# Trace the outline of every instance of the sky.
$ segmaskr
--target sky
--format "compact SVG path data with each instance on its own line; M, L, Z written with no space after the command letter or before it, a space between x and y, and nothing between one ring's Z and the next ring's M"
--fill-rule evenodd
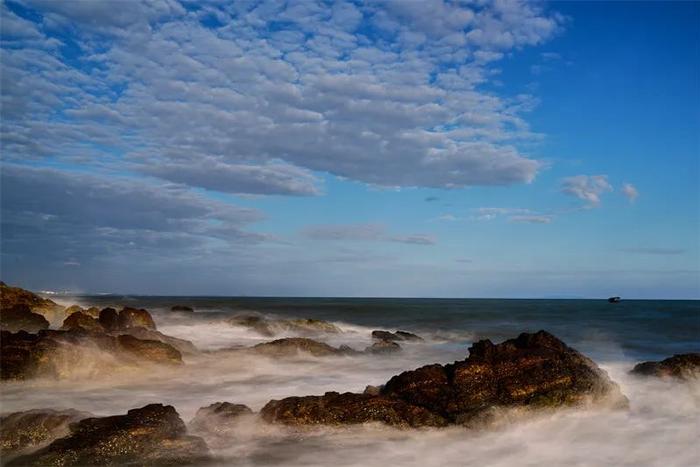
M5 0L1 1L1 280L32 289L98 293L217 295L550 298L559 297L700 298L700 3L448 1L324 2L312 1L100 1Z

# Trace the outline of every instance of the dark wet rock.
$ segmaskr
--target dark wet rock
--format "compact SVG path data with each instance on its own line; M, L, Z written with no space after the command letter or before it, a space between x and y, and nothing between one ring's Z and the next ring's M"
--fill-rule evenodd
M321 396L290 397L279 401L275 400L268 402L259 413L265 421L293 425L329 425L352 424L371 422L380 422L390 425L408 427L421 427L425 426L436 427L446 426L447 422L444 418L421 407L408 404L401 400L365 394L328 392Z
M324 333L338 333L342 331L336 326L326 321L314 319L271 319L256 315L241 315L228 319L230 325L246 327L264 336L269 337L284 333L295 333L305 335L310 335Z
M22 330L34 333L44 329L48 329L49 323L43 315L32 312L28 305L24 304L17 304L7 308L0 309L0 329L12 332L16 332Z
M173 407L160 404L151 404L142 408L129 410L126 415L84 419L72 425L70 435L56 440L44 448L32 454L18 458L10 462L7 466L18 466L22 465L41 466L125 465L138 466L165 465L190 465L206 461L209 456L208 448L202 438L187 435L185 425Z
M182 364L182 355L177 349L170 345L156 340L143 340L127 334L123 335L119 335L117 338L120 349L131 354L136 358L143 359L149 362L164 364L173 364L175 365Z
M141 327L136 327L116 332L119 334L127 334L142 340L151 340L161 342L169 345L173 347L183 354L188 354L190 355L199 353L199 351L193 343L187 340L166 335L158 331L151 330Z
M409 332L403 331L397 331L394 333L388 331L380 330L372 331L372 338L381 341L424 341L421 337L415 334Z
M65 319L61 328L63 330L67 330L81 328L88 331L97 332L104 332L105 330L102 324L96 319L82 311L75 311Z
M149 329L156 330L156 326L149 312L144 309L137 309L128 307L124 307L119 313L118 322L119 329L125 329L133 327L142 327Z
M23 331L16 333L2 331L0 335L0 379L28 379L38 377L62 378L87 369L107 372L123 366L136 367L152 364L182 364L181 355L175 348L162 342L138 339L128 335L116 337L102 333L94 333L79 329L72 329L67 331L43 330L36 334L30 334Z
M0 455L7 461L8 456L26 452L31 449L35 449L56 439L69 434L69 424L91 416L91 414L74 410L64 410L38 409L12 413L0 417Z
M661 361L650 361L637 364L630 373L642 376L651 376L663 378L675 378L683 380L695 379L700 377L700 353L690 353L686 354L678 354Z
M346 355L349 348L342 349L333 347L325 343L306 338L285 338L258 344L249 349L250 351L267 356L282 357L296 356L300 353L305 353L317 356Z
M365 353L378 354L386 354L393 353L401 351L401 346L397 343L392 341L382 340L374 343L370 346L365 349Z
M176 312L194 312L194 310L192 307L184 305L175 305L171 307L171 311Z
M226 402L218 402L205 407L200 408L193 419L189 422L188 427L191 433L202 436L209 442L212 447L218 448L230 445L232 439L235 435L236 429L241 420L253 415L253 411L245 405Z
M4 282L0 282L0 310L10 309L16 305L27 305L32 312L42 314L50 320L53 315L57 313L63 313L63 307L49 299L43 298L27 290L17 287L8 286Z
M120 330L119 320L119 316L117 312L114 308L107 307L100 311L98 319L106 331L110 332Z
M593 404L622 408L629 404L616 384L592 361L547 332L541 331L533 334L524 333L517 337L495 345L488 340L479 341L470 348L469 358L447 365L429 365L392 377L381 389L379 394L347 394L327 393L323 396L292 397L268 403L261 413L267 421L289 424L339 424L377 421L400 426L440 426L447 423L476 426L489 420L496 409L551 409L566 406L585 406ZM391 415L386 414L389 406Z

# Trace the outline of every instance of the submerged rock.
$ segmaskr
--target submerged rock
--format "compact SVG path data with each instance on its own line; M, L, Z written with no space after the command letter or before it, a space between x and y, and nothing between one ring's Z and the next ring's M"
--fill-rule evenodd
M405 331L397 331L394 333L388 331L380 330L374 330L371 334L372 338L381 341L387 341L391 342L398 341L423 341L423 338L415 334Z
M128 307L124 307L119 313L118 318L118 325L119 329L125 329L133 327L142 327L147 329L156 330L155 322L148 311L144 309L137 309Z
M161 332L147 329L142 327L135 327L121 331L117 331L116 334L127 334L142 340L149 340L161 342L169 345L173 347L183 354L188 354L190 355L199 353L199 351L193 343L187 340L166 335Z
M396 426L441 426L445 424L462 424L471 426L488 419L494 409L522 408L535 409L601 404L622 407L627 405L627 398L621 394L618 386L592 361L547 332L542 331L532 334L523 333L518 338L508 340L497 345L488 340L479 341L470 348L469 358L447 365L429 365L392 377L378 392L371 390L368 394L328 393L322 396L292 397L268 403L260 412L266 421L295 425L362 423L366 421L379 421Z
M355 351L346 347L342 348L335 348L325 343L306 338L284 338L268 342L258 344L249 349L250 351L268 356L283 357L295 356L301 353L307 353L316 356L345 355Z
M37 409L13 413L0 417L0 455L6 460L9 455L25 452L30 449L39 447L51 441L69 434L69 424L91 416L91 414L74 410Z
M0 330L4 330L12 332L17 332L21 330L34 333L44 329L48 329L49 323L43 315L31 311L28 305L24 304L17 304L7 308L0 309Z
M94 332L104 332L105 330L102 324L96 319L82 311L75 311L65 319L61 328L63 330L78 329L78 328Z
M365 349L365 352L373 354L382 354L393 353L401 351L401 347L398 343L391 341L386 340L382 340L374 343Z
M160 404L151 404L142 408L129 410L126 415L84 419L72 425L70 435L56 440L44 448L32 454L18 458L8 463L8 466L44 465L69 466L98 465L128 465L139 466L162 465L189 465L206 461L209 456L208 448L202 438L187 435L185 425L173 407Z
M192 307L183 305L175 305L171 307L171 311L176 312L194 312L194 310Z
M663 378L675 378L683 380L688 380L700 377L700 353L689 353L687 354L678 354L661 361L650 361L637 364L631 371L632 374L643 376L653 376Z
M107 372L122 366L142 366L148 364L182 364L181 353L171 346L158 341L142 340L126 335L116 337L102 333L91 333L79 328L66 331L43 330L36 334L30 334L23 331L16 333L2 331L0 338L0 378L21 380L39 377L62 378L76 373Z
M338 333L342 331L336 326L326 321L315 319L272 319L257 315L240 315L229 319L229 324L248 328L264 336L269 337L284 333L312 334L327 333Z

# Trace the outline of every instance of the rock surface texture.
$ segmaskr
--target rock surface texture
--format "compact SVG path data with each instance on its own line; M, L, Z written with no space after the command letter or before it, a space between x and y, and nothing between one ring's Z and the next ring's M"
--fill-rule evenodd
M43 315L32 312L28 305L24 304L17 304L7 308L0 309L0 330L4 330L12 332L17 332L21 330L29 332L37 332L44 329L48 329L50 323L46 319Z
M688 354L681 354L675 355L662 361L650 361L637 364L630 373L642 376L652 376L664 378L675 378L685 380L700 378L700 353L690 353Z
M187 435L185 425L173 407L159 404L151 404L142 408L130 410L124 415L96 418L86 418L70 426L71 434L55 441L34 453L9 461L8 466L58 466L117 465L143 466L162 465L190 465L206 461L209 455L207 446L202 438Z
M397 426L442 426L450 424L474 425L488 422L495 410L514 408L537 409L598 404L622 407L627 405L627 400L621 393L618 386L592 361L547 332L542 331L532 334L524 334L496 345L488 340L479 341L470 348L469 358L447 365L428 365L393 377L378 391L373 391L368 394L339 393L327 393L322 396L293 397L270 401L261 411L262 418L271 422L295 425L331 424L348 424L375 421Z
M91 414L74 410L63 410L40 409L11 413L0 418L0 456L5 457L37 447L69 434L69 425L80 420L91 416Z

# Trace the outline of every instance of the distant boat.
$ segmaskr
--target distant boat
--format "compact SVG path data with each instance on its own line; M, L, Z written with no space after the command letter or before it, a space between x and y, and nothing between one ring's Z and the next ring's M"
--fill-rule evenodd
M617 303L621 301L621 297L617 296L612 297L608 298L608 302L611 303Z

